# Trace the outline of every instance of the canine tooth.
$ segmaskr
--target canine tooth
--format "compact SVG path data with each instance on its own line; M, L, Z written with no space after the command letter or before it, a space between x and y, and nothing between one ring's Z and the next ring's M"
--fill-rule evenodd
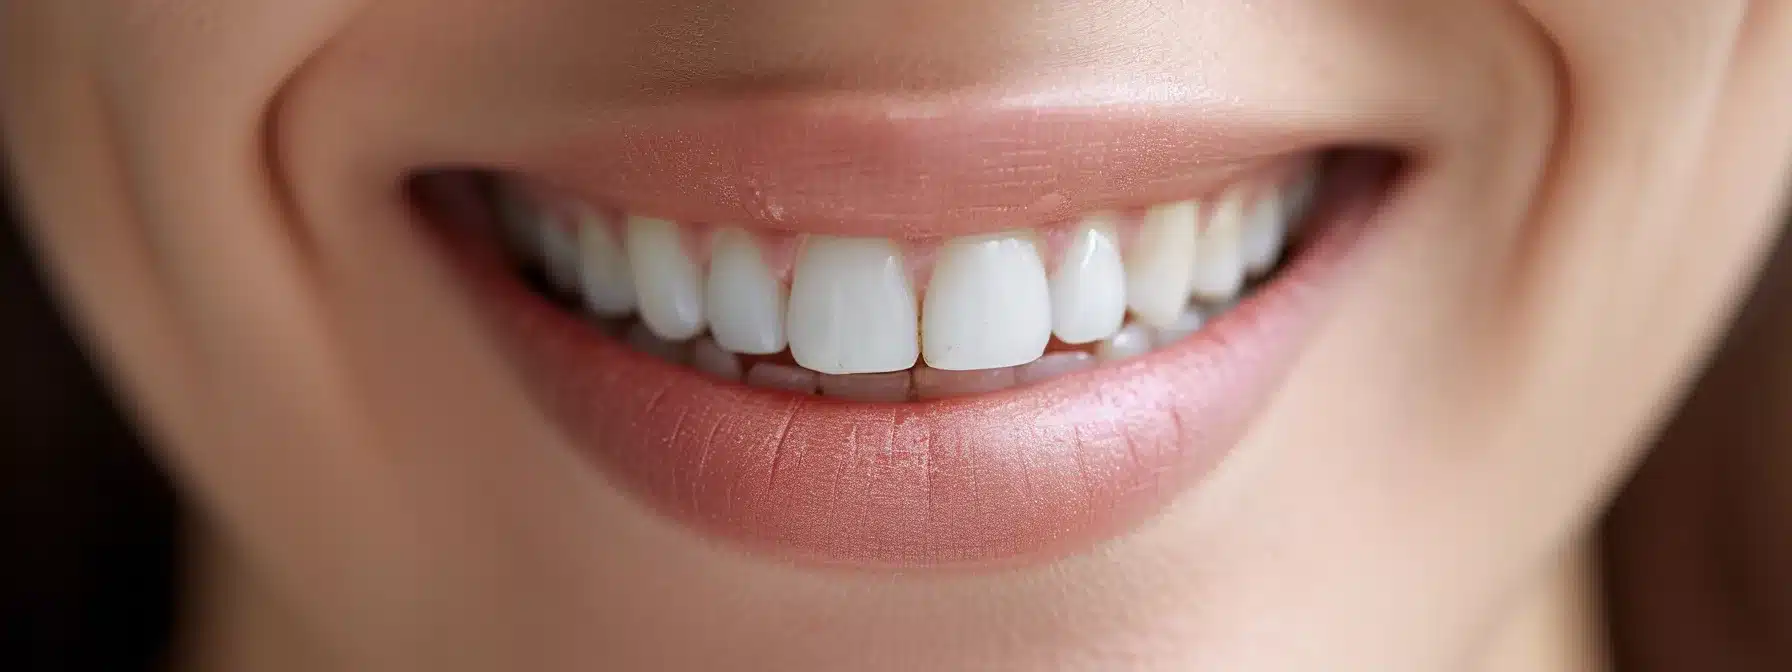
M1240 236L1244 215L1243 189L1235 189L1223 197L1205 227L1198 234L1194 267L1190 287L1193 294L1203 298L1221 300L1236 296L1243 287L1244 271L1240 251Z
M909 398L911 375L907 370L887 373L839 375L819 375L819 388L822 396L860 402L902 402Z
M1075 351L1049 353L1035 361L1019 367L1016 372L1017 383L1023 385L1036 383L1062 376L1091 369L1097 366L1096 357L1090 353Z
M949 371L923 366L913 372L914 394L921 399L935 399L970 395L996 391L1013 387L1016 381L1016 369L1012 367L1007 368L959 371Z
M1272 268L1280 256L1285 239L1288 215L1284 210L1284 202L1279 193L1264 194L1252 205L1246 218L1240 239L1241 256L1249 275L1253 277L1260 276Z
M1079 344L1102 340L1116 332L1123 323L1127 306L1126 275L1113 225L1110 220L1091 218L1076 230L1060 264L1050 281L1053 330L1058 339L1066 343Z
M689 353L685 343L663 340L644 324L638 322L631 326L625 337L626 343L636 350L676 364L688 363Z
M734 353L768 355L783 351L787 344L785 330L785 289L764 261L759 246L750 234L739 229L723 229L713 239L705 303L711 335L722 348Z
M604 216L592 210L581 208L578 217L579 286L587 307L595 314L605 317L618 317L627 315L635 310L636 292L626 254L614 236Z
M652 331L667 340L679 341L687 340L702 332L705 322L701 271L686 252L682 243L679 225L669 221L632 215L627 222L626 250L637 293L640 317Z
M1136 243L1125 261L1127 300L1132 311L1141 321L1154 325L1169 324L1179 315L1189 296L1190 281L1195 260L1199 206L1195 201L1184 201L1153 207L1147 212L1141 225Z
M952 239L940 249L922 308L922 346L924 361L932 368L950 370L992 369L1016 366L1039 358L1051 338L1051 295L1042 263L1031 241L1013 234Z
M745 383L752 387L783 390L800 394L815 394L818 387L818 373L802 368L767 362L762 362L753 366L746 374Z
M901 254L892 240L871 238L846 238L816 235L808 238L798 256L790 293L786 330L792 355L803 367L823 373L838 374L891 372L911 368L919 357L917 309L914 292Z
M740 382L743 374L741 365L736 355L723 349L710 338L700 338L691 347L691 363L694 368L711 376L733 382Z
M1150 352L1153 348L1153 335L1147 326L1139 324L1129 324L1110 338L1098 343L1095 356L1102 362L1110 362L1133 358Z
M1154 344L1159 347L1179 341L1198 332L1204 326L1205 320L1203 313L1196 307L1190 306L1176 321L1169 325L1157 329L1152 339Z

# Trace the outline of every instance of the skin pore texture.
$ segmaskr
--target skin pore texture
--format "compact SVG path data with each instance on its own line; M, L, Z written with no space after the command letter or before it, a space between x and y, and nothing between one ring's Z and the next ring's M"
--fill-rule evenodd
M1582 536L1726 321L1767 247L1792 151L1792 2L1583 1L1273 0L1268 2L773 0L755 2L211 0L71 2L0 0L0 118L10 174L66 307L192 503L196 518L188 663L215 669L914 669L1413 670L1572 667L1591 648ZM722 540L661 511L590 459L525 380L457 274L399 193L406 171L443 162L532 166L521 151L598 134L609 110L769 95L1076 106L1168 101L1213 116L1215 129L1281 121L1281 141L1372 141L1398 147L1411 163L1393 200L1332 282L1320 317L1220 465L1165 494L1160 507L1041 555L997 554L1002 566L839 567Z

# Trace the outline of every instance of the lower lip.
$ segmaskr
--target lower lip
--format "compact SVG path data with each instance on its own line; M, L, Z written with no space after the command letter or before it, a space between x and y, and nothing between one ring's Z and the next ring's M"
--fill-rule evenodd
M632 350L531 291L481 243L452 239L448 249L538 399L591 461L658 511L707 533L757 551L803 562L864 567L912 567L1020 563L1076 552L1135 527L1201 479L1226 457L1289 368L1329 301L1342 270L1361 258L1391 190L1394 167L1367 160L1361 170L1341 171L1322 194L1314 217L1315 235L1268 285L1185 342L1134 360L1013 390L968 398L898 404L855 403L731 385Z

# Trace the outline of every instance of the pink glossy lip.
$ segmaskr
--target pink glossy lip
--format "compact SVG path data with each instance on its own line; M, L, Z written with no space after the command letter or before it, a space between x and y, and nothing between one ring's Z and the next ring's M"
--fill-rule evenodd
M1369 161L1326 185L1311 221L1316 233L1269 285L1188 341L1140 359L1007 392L962 399L901 404L855 403L727 384L631 350L572 314L529 291L494 255L463 244L449 246L468 273L475 296L543 403L599 467L654 508L709 534L753 548L800 560L859 566L924 566L1005 562L1076 550L1124 531L1161 508L1220 461L1236 443L1320 316L1335 274L1346 264L1384 200L1392 163Z

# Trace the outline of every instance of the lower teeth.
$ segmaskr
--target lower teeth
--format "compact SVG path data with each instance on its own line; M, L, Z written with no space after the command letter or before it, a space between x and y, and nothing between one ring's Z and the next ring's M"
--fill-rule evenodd
M946 371L921 365L908 370L884 373L836 375L820 373L797 366L787 351L771 356L747 356L726 352L706 335L684 342L667 341L656 336L639 319L592 319L594 325L634 350L677 365L688 366L715 379L760 388L860 402L902 402L970 396L1035 384L1097 368L1103 365L1135 358L1184 340L1229 309L1231 305L1190 305L1183 317L1167 327L1157 328L1130 322L1110 339L1077 347L1057 343L1041 358L1020 366L967 371Z

